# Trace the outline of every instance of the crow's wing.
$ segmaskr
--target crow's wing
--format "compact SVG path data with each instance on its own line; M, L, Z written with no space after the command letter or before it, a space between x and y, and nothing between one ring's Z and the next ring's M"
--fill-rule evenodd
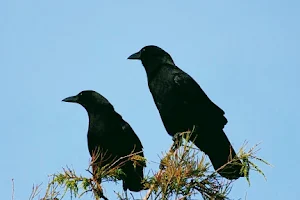
M117 112L119 124L122 128L123 131L122 136L124 144L123 147L124 151L127 154L134 151L135 152L142 152L138 154L142 156L143 156L143 152L142 151L143 147L141 142L137 135L135 133L131 126L124 120L122 119L121 114L120 116Z
M180 104L193 116L197 116L206 124L210 124L212 123L223 128L227 121L227 120L224 116L225 112L210 100L206 94L196 82L196 81L183 71L180 71L173 74L174 88L177 94L177 98L176 101L181 102Z

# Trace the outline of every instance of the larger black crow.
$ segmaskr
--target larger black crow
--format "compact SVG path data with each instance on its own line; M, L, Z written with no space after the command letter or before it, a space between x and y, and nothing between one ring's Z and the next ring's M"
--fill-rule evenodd
M88 90L79 93L78 95L69 97L62 100L63 101L81 104L87 111L89 119L89 124L87 137L88 141L88 147L91 157L98 149L103 156L97 160L99 168L112 163L116 162L116 165L124 161L124 159L117 162L116 161L122 157L127 156L133 153L143 157L143 147L139 139L129 124L125 121L122 118L114 109L114 108L106 98L94 91ZM121 167L126 176L122 177L124 190L139 191L143 189L143 183L142 185L144 163L140 163L135 166L132 160L126 162Z
M196 128L190 139L197 147L208 155L212 163L213 167L217 170L234 158L236 154L223 130L228 120L224 116L224 111L211 101L194 79L175 65L174 61L168 53L162 49L156 46L151 45L143 47L140 51L129 56L128 59L134 59L141 60L146 72L148 80L148 85L164 125L169 135L174 136L178 133L193 129L194 124ZM240 172L242 163L238 160L219 170L219 174L228 179L236 179L243 176Z

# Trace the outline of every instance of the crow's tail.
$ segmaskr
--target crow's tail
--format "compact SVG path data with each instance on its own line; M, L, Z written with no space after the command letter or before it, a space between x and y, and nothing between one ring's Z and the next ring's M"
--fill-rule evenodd
M201 133L196 132L192 135L191 139L198 148L208 155L215 170L217 170L220 175L230 180L245 176L241 173L242 163L239 159L234 161L232 160L237 158L235 158L236 154L228 139L223 130L211 130ZM224 167L225 163L227 165Z
M143 179L143 166L141 166L137 165L134 169L133 163L129 161L130 165L128 165L123 169L126 176L123 177L123 189L126 191L128 189L131 191L138 192L147 188L144 188L144 185L142 181Z

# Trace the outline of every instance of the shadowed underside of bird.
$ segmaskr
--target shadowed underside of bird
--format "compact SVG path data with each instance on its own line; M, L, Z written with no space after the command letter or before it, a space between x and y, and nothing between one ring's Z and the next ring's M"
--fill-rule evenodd
M144 157L143 152L143 147L139 139L129 124L125 121L122 118L114 109L107 99L95 91L87 90L79 93L78 95L66 98L62 101L68 102L77 103L83 106L87 111L89 118L89 125L87 138L88 140L88 147L90 154L93 158L98 152L97 159L93 162L97 164L93 167L93 171L99 167L103 167L109 164L111 167L120 166L125 175L120 177L123 181L123 188L126 192L127 188L132 191L139 191L145 188L142 182L143 178L143 169L145 166L144 162L138 163L135 167L133 162L128 155L138 155Z
M163 123L168 133L172 136L184 131L191 130L196 126L196 130L192 135L191 139L197 147L208 155L215 170L218 170L220 175L228 179L236 179L243 176L240 172L242 167L242 162L239 160L232 161L236 154L223 130L227 122L224 111L211 101L205 93L193 78L176 66L170 55L162 49L156 46L151 45L143 48L138 52L131 55L127 58L141 60L147 75L149 88L161 117ZM230 161L233 163L221 169L218 169L227 163Z

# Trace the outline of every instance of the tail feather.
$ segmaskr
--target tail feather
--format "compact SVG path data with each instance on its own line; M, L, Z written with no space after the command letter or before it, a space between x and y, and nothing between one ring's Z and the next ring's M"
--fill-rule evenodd
M128 189L131 191L138 192L144 189L144 185L142 181L143 179L143 166L136 166L136 168L134 168L132 164L131 165L126 167L124 170L124 171L126 175L123 179L123 189L126 191Z
M197 134L197 133L192 135L191 139L198 148L208 155L215 170L217 170L220 175L230 180L245 176L241 172L242 164L243 163L239 160L232 161L237 156L227 137L223 130L210 130L203 133Z

